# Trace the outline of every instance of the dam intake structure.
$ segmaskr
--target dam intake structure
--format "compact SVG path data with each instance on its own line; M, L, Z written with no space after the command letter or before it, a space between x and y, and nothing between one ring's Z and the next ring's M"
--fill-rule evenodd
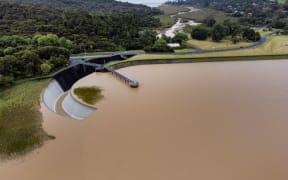
M65 113L70 117L77 120L83 120L87 118L91 114L96 111L96 108L87 104L81 102L75 98L71 90L74 83L86 76L95 72L112 73L113 75L121 80L132 88L136 88L139 87L139 82L132 80L118 72L112 68L104 67L104 64L111 61L120 61L124 60L133 56L133 54L124 55L116 55L107 57L95 58L86 60L78 59L70 60L68 67L60 71L54 75L51 81L44 91L42 97L43 102L47 108L53 112L57 113L56 104L66 92L68 92L61 103L61 107Z

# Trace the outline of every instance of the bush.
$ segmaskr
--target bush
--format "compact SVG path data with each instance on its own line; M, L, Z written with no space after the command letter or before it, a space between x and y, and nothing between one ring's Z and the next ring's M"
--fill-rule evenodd
M151 49L151 52L174 52L174 50L167 45L167 42L163 39L161 38L157 40L154 44Z
M52 67L51 64L50 64L46 62L45 62L41 64L40 69L41 67L41 71L43 74L47 74L51 71Z
M183 42L188 40L188 38L187 34L183 33L177 33L173 39L172 38L172 42L173 42L177 43L182 44Z

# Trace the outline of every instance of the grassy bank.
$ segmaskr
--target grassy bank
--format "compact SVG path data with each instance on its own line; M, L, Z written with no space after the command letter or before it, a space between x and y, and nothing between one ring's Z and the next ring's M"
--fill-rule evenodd
M151 59L153 58L147 59L127 60L126 61L112 62L106 64L105 66L108 67L112 67L116 69L122 68L130 66L140 65L151 64L164 64L183 63L187 63L208 62L215 62L236 61L246 61L267 60L273 60L288 59L288 54L284 54L282 55L270 55L240 56L227 56L211 57L181 58L167 58Z
M197 47L206 50L214 50L218 49L233 48L241 47L250 45L254 43L255 42L244 42L242 41L235 44L230 40L229 39L225 39L219 42L215 42L210 39L204 41L193 39L192 39L187 42L188 45L194 45L192 46Z
M74 94L79 98L85 102L85 103L93 105L97 102L103 98L102 91L100 88L94 87L81 87L74 89Z
M6 89L0 91L0 153L1 157L8 157L14 155L20 155L25 153L33 149L42 145L44 141L52 138L43 130L42 125L42 116L39 110L40 106L40 95L44 87L48 84L49 80L43 80L39 81L33 81L22 83Z
M265 56L278 55L287 54L288 50L288 36L271 36L264 45L257 47L249 49L243 49L231 51L219 52L214 52L199 54L185 54L181 55L171 54L144 54L135 56L129 59L130 61L139 60L160 59L185 59L196 58L217 57L225 57L246 56ZM197 43L203 47L201 48L206 47L208 49L214 46L214 43L205 41ZM216 49L226 46L225 42L219 44L215 44ZM245 42L244 44L240 44L244 46ZM240 45L239 43L237 46Z

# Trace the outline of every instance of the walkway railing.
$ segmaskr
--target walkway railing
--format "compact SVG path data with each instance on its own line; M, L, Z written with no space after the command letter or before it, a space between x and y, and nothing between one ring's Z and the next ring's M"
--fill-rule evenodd
M126 83L131 87L134 88L138 88L139 86L139 82L132 80L121 74L113 69L113 68L110 67L105 69L113 74L111 75L113 75Z

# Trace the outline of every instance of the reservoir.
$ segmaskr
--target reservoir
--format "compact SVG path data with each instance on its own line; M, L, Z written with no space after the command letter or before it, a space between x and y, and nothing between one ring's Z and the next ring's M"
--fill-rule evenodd
M43 114L45 131L57 137L23 158L0 163L0 180L92 180L96 179L107 180L192 180L279 180L288 179L288 110L288 60L272 61L222 62L179 64L155 65L144 65L124 68L119 70L123 74L139 81L142 85L137 89L132 89L109 74L96 73L86 77L75 84L74 88L80 86L97 86L102 88L105 98L95 105L97 111L84 121L78 121L54 114L44 106L40 107Z

